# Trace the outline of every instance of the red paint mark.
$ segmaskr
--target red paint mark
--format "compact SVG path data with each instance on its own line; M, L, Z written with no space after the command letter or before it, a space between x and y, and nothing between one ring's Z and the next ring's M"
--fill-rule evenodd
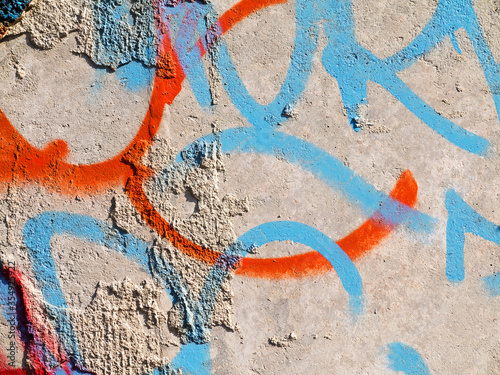
M50 323L46 323L43 318L36 314L37 310L42 311L36 304L35 299L31 297L26 286L23 275L17 270L13 272L4 266L1 271L6 279L14 279L16 294L18 299L16 308L17 334L17 340L20 346L26 348L31 368L27 369L13 368L8 365L7 357L0 350L0 374L4 375L52 375L56 371L45 362L45 355L50 353L61 366L68 375L72 373L70 369L70 360L60 345ZM87 372L90 375L94 374Z

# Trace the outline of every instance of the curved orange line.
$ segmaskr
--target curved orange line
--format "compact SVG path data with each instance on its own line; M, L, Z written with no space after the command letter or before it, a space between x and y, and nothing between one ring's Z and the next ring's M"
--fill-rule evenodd
M247 276L272 279L293 278L322 274L328 271L332 270L332 265L318 252L313 251L288 257L274 258L245 258L241 260L241 267L236 270L236 274ZM369 251L382 242L396 226L375 218L378 216L375 214L359 227L348 235L336 242L346 253L353 261L358 260ZM418 186L411 172L407 170L402 173L390 195L390 197L410 207L414 207L416 202Z
M62 140L55 140L40 150L31 145L16 129L0 109L0 182L13 182L17 184L28 183L38 183L54 191L69 194L89 194L102 191L118 185L125 185L127 179L133 175L134 170L128 159L140 160L151 144L152 140L160 125L165 104L171 104L180 91L185 75L178 57L171 45L171 39L163 26L157 22L157 27L161 35L157 60L157 64L160 68L156 71L152 92L148 109L138 131L133 139L125 149L112 158L99 163L83 165L69 163L65 161L69 151L68 144ZM250 14L264 7L287 1L285 0L242 0L223 14L220 19L225 24L223 33L227 32L230 28ZM165 72L161 67L166 67L170 69ZM136 153L132 158L131 153Z
M283 278L302 277L324 273L332 269L331 265L319 252L314 251L289 257L273 258L243 258L240 262L236 274L253 277L275 279ZM148 172L143 170L138 172L137 176L130 178L126 190L129 198L146 222L162 237L168 240L177 248L191 257L210 264L214 263L221 253L198 245L184 237L177 231L158 213L145 194L143 189L142 182ZM336 242L352 260L357 260L380 243L397 225L383 221L375 212L365 223L345 237ZM415 207L418 187L411 172L407 170L402 173L390 195L390 197L410 207Z
M90 193L106 189L118 183L125 184L127 193L145 221L163 237L169 240L173 245L194 258L213 264L220 253L193 243L178 232L156 211L147 198L142 187L142 182L152 173L141 164L140 160L149 147L159 127L165 104L171 104L181 89L181 85L185 75L177 55L172 47L169 35L162 28L163 34L159 47L158 65L170 67L170 72L157 69L148 110L138 132L126 148L112 159L99 163L87 165L70 164L64 161L69 151L68 145L62 140L53 141L42 150L35 148L15 129L0 109L0 140L3 144L0 150L0 181L27 182L39 183L55 191L67 193ZM250 276L271 278L298 277L326 272L332 267L318 252L311 252L291 257L265 259L243 259L236 273ZM357 259L382 241L395 226L380 222L372 217L360 227L337 243L353 259ZM286 2L286 0L242 0L222 15L219 21L223 34L249 14L266 6ZM411 207L415 204L417 187L410 171L404 171L390 196Z

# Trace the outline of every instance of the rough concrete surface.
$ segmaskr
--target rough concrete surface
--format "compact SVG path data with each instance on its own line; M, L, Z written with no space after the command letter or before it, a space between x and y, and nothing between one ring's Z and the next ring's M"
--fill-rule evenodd
M500 3L496 0L208 0L0 0L0 321L0 374L154 374L463 374L500 375Z

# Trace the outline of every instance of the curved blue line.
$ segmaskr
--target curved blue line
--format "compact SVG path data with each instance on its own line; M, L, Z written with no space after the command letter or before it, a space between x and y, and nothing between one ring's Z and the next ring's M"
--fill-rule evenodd
M266 105L259 104L248 91L240 77L228 51L226 43L223 39L214 50L215 66L219 73L225 89L232 102L246 119L254 126L258 128L271 128L288 119L284 112L286 107L295 105L303 92L311 72L314 54L316 47L319 30L318 26L314 24L312 14L314 6L314 1L297 1L297 12L301 11L301 15L297 17L297 31L290 63L285 79L278 93L270 104ZM298 9L302 2L303 9Z
M291 60L285 80L273 102L268 105L260 105L247 90L239 75L223 39L213 49L215 62L225 89L231 100L245 118L254 126L260 129L272 127L287 120L286 108L294 105L299 99L304 89L311 71L319 30L319 24L323 25L328 42L323 52L322 61L325 68L331 76L337 79L344 105L353 128L359 131L359 122L361 106L367 103L366 83L370 80L381 85L393 95L415 115L434 131L455 145L469 152L482 156L487 155L490 143L486 139L464 129L435 111L397 77L396 73L411 66L421 56L435 47L446 37L450 37L458 49L454 32L463 27L469 34L492 94L498 115L500 111L500 74L499 69L488 47L470 0L440 0L435 12L420 34L402 50L383 60L379 59L359 44L355 36L355 28L353 17L351 1L327 0L309 1L300 0L296 1L296 33ZM195 64L198 57L192 48L191 57L185 68ZM214 10L210 7L207 12L213 16Z
M47 309L54 315L57 335L62 345L70 356L78 364L83 366L84 360L80 352L69 314L67 312L68 307L58 279L56 266L52 256L50 242L53 235L68 234L90 242L105 246L119 252L138 264L153 276L162 275L162 280L170 289L171 299L182 298L189 313L196 313L203 310L199 306L199 301L194 301L188 293L182 280L173 267L164 261L157 270L153 270L155 258L151 258L150 246L133 235L121 233L104 223L100 221L87 216L62 212L47 212L29 220L24 227L24 241L28 249L28 256L31 262L36 281L47 304ZM209 345L205 343L198 348L193 349L193 344L179 352L182 358L189 358L190 362L204 364L192 374L210 374L209 366L206 362ZM183 368L183 362L179 359L174 359L172 363L177 368ZM164 371L160 368L152 373L160 374ZM217 293L219 289L213 286L213 293ZM200 355L201 359L194 356Z
M363 310L363 300L362 279L356 267L352 261L342 249L331 239L317 229L301 223L289 221L275 221L262 224L248 231L237 239L242 242L244 248L255 247L259 247L267 243L278 241L284 241L288 240L306 245L317 251L328 260L337 273L341 281L344 288L349 295L349 304L353 313L357 315L361 314Z

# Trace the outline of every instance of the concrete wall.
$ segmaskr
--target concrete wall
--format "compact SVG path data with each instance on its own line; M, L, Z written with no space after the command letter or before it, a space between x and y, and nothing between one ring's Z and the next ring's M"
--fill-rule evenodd
M495 0L211 0L0 0L0 312L0 374L9 374L417 374L500 374L500 133L498 113L500 109L500 3Z

